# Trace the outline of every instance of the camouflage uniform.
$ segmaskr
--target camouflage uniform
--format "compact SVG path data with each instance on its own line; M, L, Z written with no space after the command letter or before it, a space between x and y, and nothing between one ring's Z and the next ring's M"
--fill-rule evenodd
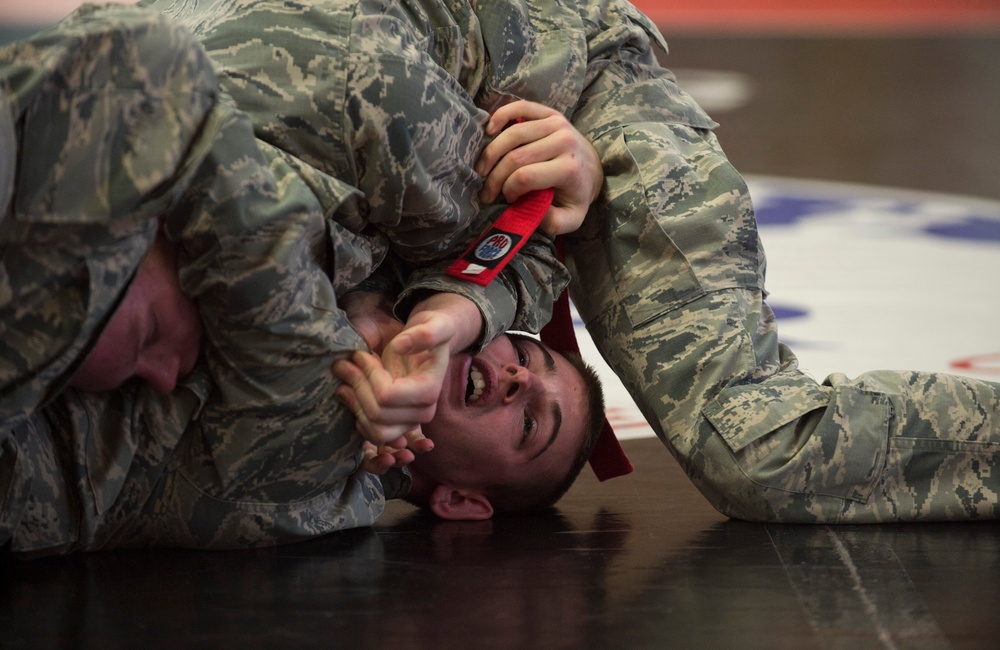
M300 58L322 68L324 85L304 85L287 115L253 104L273 91L292 95L297 74L246 53L259 94L241 89L235 70L219 67L226 88L252 111L260 139L255 141L244 114L222 93L202 50L178 24L133 7L85 8L57 27L0 53L0 79L22 136L51 155L25 149L21 166L18 198L6 220L3 261L11 290L1 305L5 318L3 417L4 510L0 513L0 537L20 553L47 553L150 544L224 548L288 542L374 521L388 497L405 495L409 479L397 474L379 481L355 472L360 454L352 416L335 404L329 367L337 353L364 346L336 306L336 298L369 276L388 254L405 266L401 313L427 290L453 290L474 299L485 313L483 344L511 326L537 331L568 277L544 234L533 239L499 282L485 289L449 279L442 269L504 205L482 209L475 196L481 182L470 167L483 143L485 115L455 83L428 105L417 104L390 118L365 93L388 74L404 72L392 95L410 98L431 92L464 62L460 37L450 52L444 39L418 37L380 4L333 11L300 15L296 30L277 33ZM140 381L100 397L65 389L65 384L119 301L156 232L157 216L165 216L166 235L184 248L179 273L184 292L197 299L206 328L206 359L170 398L157 397ZM186 19L210 43L244 34L245 23L205 5ZM454 36L455 19L440 11L421 24L425 34ZM319 37L350 32L354 55L342 55ZM245 21L273 27L272 5L258 3ZM323 126L324 115L349 115L348 125ZM53 126L80 136L49 139ZM87 122L96 100L100 119ZM294 10L277 23L295 22ZM118 77L101 77L106 66ZM5 120L0 135L12 135Z
M657 28L623 0L524 0L479 2L477 9L492 66L487 85L562 109L595 146L605 166L606 185L581 229L566 239L571 295L599 349L628 388L655 431L709 501L725 515L753 520L831 523L996 518L1000 513L1000 384L932 373L873 371L852 380L838 373L820 384L799 370L793 353L778 341L774 316L764 301L764 257L747 188L716 142L709 118L677 87L673 75L656 63L653 45L666 50Z
M731 516L782 521L857 521L995 516L997 385L937 375L871 373L853 382L836 376L820 387L795 369L794 357L776 340L773 317L762 302L763 261L746 189L712 138L712 123L655 62L649 43L660 41L655 29L630 6L615 2L574 5L537 0L529 4L481 2L476 29L443 31L474 49L479 38L490 59L476 103L518 96L558 106L594 143L605 162L606 189L580 233L567 240L575 276L574 297L599 346L632 391L657 432L713 504ZM231 547L286 541L372 520L381 508L381 487L369 477L354 474L357 440L343 442L344 415L331 406L323 369L336 352L359 344L336 310L335 292L377 264L379 237L391 237L392 221L369 232L355 193L278 139L273 144L227 150L193 144L185 166L149 196L179 205L168 220L168 233L185 247L184 286L205 308L213 353L170 399L137 385L102 398L66 391L39 415L3 394L2 411L28 414L2 428L0 534L13 535L17 550L68 550L144 544ZM304 263L287 232L305 249L361 251L362 268L332 268L332 283ZM195 139L235 132L232 142L252 141L239 117L215 105ZM5 94L52 61L22 54L23 70L4 68ZM64 377L92 326L73 329L53 377ZM28 376L39 404L52 394L27 365L5 370L4 380ZM0 198L20 196L4 187L11 163L7 155L0 170ZM461 14L464 5L426 1L415 6L452 12ZM129 183L149 180L140 164L123 172ZM327 217L328 245L314 239L321 217ZM292 328L273 327L273 314L287 315ZM24 107L12 102L15 121L25 124ZM282 196L291 208L276 209L266 199ZM176 142L189 142L195 133L177 128ZM305 311L333 313L319 325ZM49 500L36 496L49 489L66 498ZM178 50L198 59L197 48L187 43ZM80 323L101 323L101 316L78 316ZM502 287L514 297L521 288L515 281ZM216 325L238 313L233 329ZM358 217L361 230L340 227ZM114 151L139 149L132 140ZM138 262L116 269L128 276ZM12 360L34 349L24 344ZM0 139L10 135L0 118Z
M708 499L724 514L750 519L796 522L849 522L996 517L1000 475L993 471L1000 441L998 384L937 374L874 371L852 380L836 374L821 385L798 370L794 355L778 341L773 315L764 302L764 258L747 189L711 133L716 125L657 62L655 52L666 45L650 21L624 0L448 0L287 2L175 3L164 5L205 40L228 93L253 116L258 135L319 170L361 187L371 200L358 214L391 228L398 205L389 205L389 218L378 218L374 197L401 195L383 182L402 152L433 161L406 123L428 124L441 159L477 149L463 146L483 117L463 118L461 112L494 107L513 96L538 101L563 111L594 144L604 164L606 186L581 230L566 239L574 300L601 352L623 380L660 437ZM433 181L478 183L462 169ZM423 106L440 111L452 127L441 129ZM344 32L344 14L364 16ZM355 157L335 149L338 133ZM388 65L394 53L407 65ZM338 118L322 107L330 100Z
M312 192L280 154L257 146L248 118L218 100L215 78L202 49L188 34L149 11L117 5L82 9L56 27L0 51L0 139L4 145L0 167L0 195L6 207L0 229L0 544L27 555L143 545L231 548L288 542L374 521L386 498L379 480L357 469L361 455L352 415L336 403L330 365L340 354L364 346L338 306L334 289L339 271L323 259L354 247L350 234L329 223ZM159 396L140 380L101 396L63 388L121 298L157 231L159 217L167 237L181 247L179 274L183 291L198 302L205 324L206 349L198 366L170 396ZM337 190L345 198L355 191L345 185Z
M425 291L446 291L463 294L477 304L485 320L480 345L511 329L537 332L551 315L551 305L569 280L565 269L555 258L552 239L537 232L494 283L485 288L446 276L445 267L506 207L502 203L484 207L477 200L482 181L472 168L485 144L483 129L490 109L511 98L483 83L488 63L477 18L467 3L436 0L312 0L303 3L274 0L143 0L143 4L189 28L201 41L215 65L221 90L252 119L258 138L281 151L316 194L330 218L357 235L366 246L364 255L350 258L371 262L358 267L349 285L360 281L382 261L388 249L407 266L396 311L402 319ZM341 182L359 190L347 200L326 198Z

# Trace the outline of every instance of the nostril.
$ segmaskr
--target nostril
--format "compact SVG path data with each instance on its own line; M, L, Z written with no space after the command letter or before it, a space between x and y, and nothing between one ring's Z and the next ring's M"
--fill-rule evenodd
M513 397L516 393L519 387L517 382L512 383L508 389L506 396L509 398Z

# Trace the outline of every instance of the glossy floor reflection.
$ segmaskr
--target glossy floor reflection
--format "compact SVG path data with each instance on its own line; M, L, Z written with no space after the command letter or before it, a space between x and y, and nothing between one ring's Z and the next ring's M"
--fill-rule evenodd
M374 648L851 648L993 648L1000 635L1000 527L992 523L838 527L762 525L726 520L707 507L656 440L636 440L625 443L638 468L636 474L601 486L586 476L557 514L465 524L440 522L399 506L375 530L355 530L294 546L255 553L121 552L3 565L0 592L1 648L268 648L313 647Z

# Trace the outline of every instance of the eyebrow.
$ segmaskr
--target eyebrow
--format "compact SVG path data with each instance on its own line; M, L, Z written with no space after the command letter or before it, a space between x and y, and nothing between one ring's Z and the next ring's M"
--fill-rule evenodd
M552 402L552 410L553 428L548 440L542 448L535 454L530 459L535 460L548 450L554 443L560 431L562 420L562 411L559 402L553 399ZM542 354L544 358L544 364L549 375L556 373L556 367L554 359L548 349L535 339L530 337L525 337L521 340L532 343Z

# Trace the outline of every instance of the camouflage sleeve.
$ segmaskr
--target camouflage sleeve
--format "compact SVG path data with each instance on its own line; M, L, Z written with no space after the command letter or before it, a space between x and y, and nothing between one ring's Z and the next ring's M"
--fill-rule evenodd
M86 106L75 102L71 84L55 83L57 102L39 102L47 111L70 106L71 117L98 116L111 134L102 141L116 146L62 159L59 148L91 135L78 119L46 141L42 127L30 134L39 154L36 164L21 165L33 182L15 197L46 218L70 216L89 225L97 222L116 235L137 233L151 241L161 216L167 236L182 247L180 277L183 290L199 301L207 337L205 361L172 396L155 396L139 381L102 396L65 391L49 406L0 438L0 469L18 474L0 483L0 535L15 535L17 550L55 552L126 545L176 545L228 548L279 543L374 521L383 505L378 479L356 471L360 455L352 418L334 399L330 365L339 353L364 345L339 311L323 257L337 247L312 194L278 157L260 152L246 117L215 101L210 67L196 41L150 12L117 5L94 11L83 41L61 58L84 63L70 70L100 73L95 86L82 85ZM105 265L104 257L86 257L87 270L122 274L122 289L147 248L144 244L127 263ZM147 98L117 76L128 72L143 82L164 84L163 92ZM208 94L168 95L197 71ZM75 18L43 36L57 44L79 26ZM20 207L0 224L5 229L36 213ZM12 78L32 80L36 65L18 68ZM33 42L10 61L31 63ZM137 214L120 228L111 217ZM111 59L88 62L93 48ZM39 62L65 50L40 51ZM73 173L87 169L93 164L95 177ZM47 144L55 160L44 163ZM131 89L119 97L112 91L120 87Z
M485 288L448 277L444 270L505 208L501 205L483 207L477 198L482 181L472 168L485 143L482 126L487 119L447 66L458 43L443 39L439 30L432 56L414 53L414 44L406 38L392 37L396 20L380 16L357 17L355 31L361 35L353 44L347 81L348 140L352 145L358 185L367 196L367 216L390 240L392 251L415 269L406 282L395 312L403 321L417 300L428 292L451 292L466 296L479 306L484 324L479 347L511 328L537 332L551 315L551 305L567 283L567 274L555 256L551 239L541 234L532 238L498 279ZM476 42L466 43L468 60L484 60L485 54Z
M175 175L217 96L210 63L190 35L173 27L154 14L129 7L102 8L91 6L80 10L55 27L0 50L0 125L8 119L16 126L5 133L16 138L16 146L4 147L3 182L11 184L0 222L0 422L11 423L26 416L62 388L123 293L155 235L158 215L177 197L160 189L177 182Z
M553 239L542 233L536 233L498 276L486 287L456 279L446 274L447 262L417 269L411 274L396 306L397 316L402 320L424 295L430 292L449 292L465 296L477 304L483 317L483 331L474 348L480 349L505 331L514 330L537 333L551 317L552 305L569 282L569 274L561 263L556 260Z
M166 234L182 246L180 277L183 290L198 301L208 341L204 351L214 390L178 447L176 458L146 509L152 539L188 546L222 548L276 544L311 537L338 529L371 524L380 513L385 500L378 480L358 470L362 441L354 429L354 415L336 400L332 362L365 344L338 306L333 286L326 272L327 223L315 197L282 157L259 149L246 115L231 113L220 117L219 135L179 207L166 221ZM256 533L249 536L246 527L251 520Z
M196 6L171 0L146 1L190 27L203 42L217 65L223 90L252 118L257 136L297 160L297 169L322 198L324 179L336 179L363 192L356 200L325 203L328 216L352 233L370 233L374 227L400 259L420 271L407 291L414 294L429 290L458 290L479 304L486 323L485 340L512 326L533 330L548 319L551 296L565 285L565 271L555 259L548 241L531 247L510 270L505 281L484 291L447 280L442 270L498 215L503 206L483 208L477 198L482 181L472 168L484 144L485 111L477 106L476 96L482 85L488 60L474 13L467 5L430 0L410 3L321 0L303 6L271 1L248 3L199 2Z
M280 162L259 152L246 117L219 106L205 123L206 150L177 206L165 219L165 233L182 247L180 276L183 289L198 301L207 339L201 364L168 396L156 395L138 380L100 396L66 390L23 435L16 432L31 459L36 479L15 532L13 549L21 555L128 547L244 548L289 543L348 527L368 525L380 515L385 500L378 479L358 470L361 442L354 430L352 414L334 400L335 381L329 367L339 354L363 345L338 308L323 264L326 224L311 195ZM69 475L60 456L69 449L80 472Z
M933 373L876 371L852 379L837 374L820 383L798 369L794 354L779 342L775 318L764 300L764 257L747 188L718 145L706 115L677 88L672 75L657 64L650 45L663 42L653 26L625 1L579 3L595 30L588 36L592 58L586 91L572 121L593 139L606 170L606 186L581 230L566 240L573 280L570 292L598 348L625 384L651 426L712 505L729 516L761 521L808 523L855 523L1000 517L1000 384Z
M222 90L251 118L258 137L321 173L361 190L364 198L352 206L334 205L337 220L357 233L373 224L390 237L395 254L414 265L448 257L470 237L469 232L486 224L476 197L482 182L472 167L483 144L487 113L476 106L469 91L475 92L485 60L469 16L456 18L445 3L429 0L401 5L392 1L320 0L305 4L291 4L274 0L235 3L211 0L194 4L169 0L153 0L146 3L192 29L216 64Z

